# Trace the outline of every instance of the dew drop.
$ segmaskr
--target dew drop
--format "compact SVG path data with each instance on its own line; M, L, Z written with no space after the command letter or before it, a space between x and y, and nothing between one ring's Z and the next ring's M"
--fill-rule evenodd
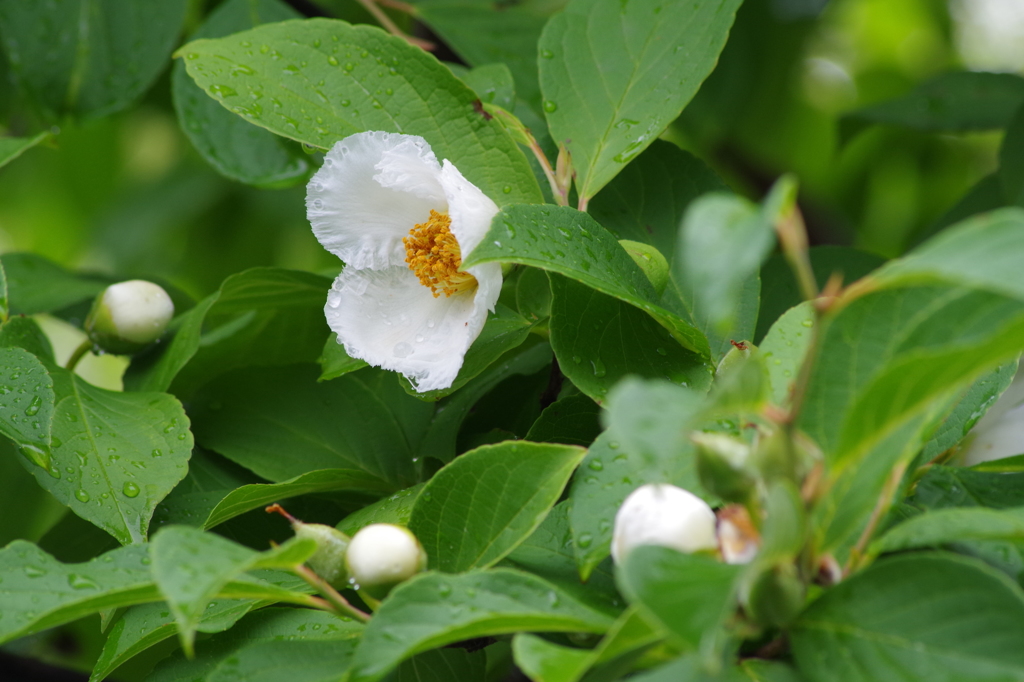
M68 584L74 589L98 589L99 585L89 578L85 576L73 573L68 575Z
M41 397L37 395L33 399L25 410L24 412L27 417L35 416L39 411L42 405Z
M554 53L550 50L545 49L541 51L541 57L545 59L551 59L554 57Z
M328 63L332 66L338 66L339 64L339 60L335 57L332 55L327 58Z
M550 100L546 100L543 104L543 110L548 113L552 113L558 110L558 104Z
M78 489L74 494L76 499L81 502L85 503L89 502L91 498L88 492L83 489Z
M597 459L592 459L588 464L589 468L594 471L602 471L604 468L603 463Z
M133 482L128 481L123 484L122 492L125 496L130 498L134 498L138 496L140 492L139 486Z
M585 549L591 546L593 539L591 535L587 533L582 533L584 534L579 535L576 543L579 548Z

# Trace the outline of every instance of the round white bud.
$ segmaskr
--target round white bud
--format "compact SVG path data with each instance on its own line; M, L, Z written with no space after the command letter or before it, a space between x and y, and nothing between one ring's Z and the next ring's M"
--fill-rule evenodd
M616 514L614 526L611 553L615 563L621 563L635 547L643 545L657 545L672 548L685 553L717 549L716 528L716 517L711 508L697 496L676 486L665 484L649 484L640 487L628 496Z
M406 528L394 524L370 524L357 532L348 547L346 555L346 565L351 582L361 588L388 588L411 577L426 568L427 556L416 537Z
M128 354L137 352L160 337L166 329L174 314L174 304L163 288L151 282L140 280L130 280L109 286L96 300L85 323L86 331L93 342L105 351L121 354Z

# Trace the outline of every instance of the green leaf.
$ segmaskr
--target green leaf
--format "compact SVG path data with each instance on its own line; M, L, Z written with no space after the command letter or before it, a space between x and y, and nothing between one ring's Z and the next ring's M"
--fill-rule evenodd
M95 387L64 369L53 368L49 371L55 383L56 405L52 418L51 467L49 472L35 466L29 469L39 484L75 513L111 534L123 544L144 542L156 506L185 475L193 441L188 419L181 404L172 396L159 393L119 393Z
M335 682L350 666L357 643L351 640L333 641L284 641L271 640L254 642L237 650L230 656L223 659L205 679L209 682L236 682L241 679L247 682L278 682L285 679L295 682Z
M601 633L613 622L609 617L582 604L544 580L518 571L501 568L455 575L428 572L398 586L382 604L366 628L350 674L350 682L369 682L380 679L400 662L414 654L470 638L524 631Z
M478 682L485 679L488 655L485 651L472 652L458 648L446 648L423 652L403 662L388 679L394 682Z
M784 254L779 253L769 258L761 268L760 277L761 281L760 304L755 335L751 340L760 345L771 326L788 310L804 302L791 267ZM843 285L848 285L883 265L887 261L878 255L848 247L838 246L816 246L808 249L807 253L818 288L823 289L833 274L841 275Z
M148 554L145 547L126 547L116 549L86 563L76 564L62 564L36 546L22 540L16 540L0 550L0 598L4 604L3 617L0 621L0 643L80 618L95 612L160 599L150 577Z
M671 262L675 253L679 227L688 206L698 197L708 192L727 191L727 187L719 177L698 158L669 142L657 140L625 168L590 202L589 212L597 222L613 233L616 238L648 243L656 247Z
M74 274L40 256L26 253L8 253L0 257L6 277L9 301L9 313L29 315L46 312L54 312L93 298L113 282L109 279L85 275Z
M610 431L621 441L625 450L640 457L642 461L651 464L669 461L687 449L689 441L687 428L697 415L701 405L701 398L697 392L664 381L628 379L619 384L609 398L605 422Z
M457 392L441 401L419 446L418 456L435 458L443 462L450 462L457 453L457 435L464 420L479 400L508 378L519 375L532 375L551 363L551 349L547 344L538 340L532 343L528 341L508 353Z
M805 302L794 307L778 318L765 335L759 347L764 363L768 370L772 393L772 400L776 405L785 406L789 404L792 386L798 375L810 346L815 316L811 302Z
M176 629L174 618L165 602L133 605L117 618L110 628L101 653L90 676L90 682L99 682L128 660L149 648L175 635ZM206 633L220 632L229 628L260 603L255 600L224 600L211 604L197 625L197 630Z
M505 565L527 571L550 582L585 604L610 615L618 615L622 610L624 602L616 587L611 560L602 561L588 577L584 583L579 574L573 549L573 537L569 519L571 503L567 500L555 505L539 527L512 552L507 557Z
M193 659L187 659L180 651L158 665L152 674L146 678L148 682L181 682L185 680L204 680L223 662L242 649L271 642L328 642L341 645L342 650L350 648L342 642L360 636L362 625L347 618L341 618L317 610L286 608L268 608L248 615L228 631L218 634L201 642Z
M12 0L4 0L0 5L0 36L10 65L22 85L41 104L55 114L71 113L87 117L102 116L123 108L141 95L162 72L185 19L187 0L170 0L154 3L143 0L58 0L44 5L28 4Z
M0 347L0 433L17 443L23 454L39 467L51 469L51 421L54 413L55 397L53 382L46 368L36 356L20 348Z
M471 87L484 104L493 104L510 111L515 107L515 85L512 74L507 65L503 63L494 63L479 66L468 71L460 76L461 80Z
M17 316L8 320L0 326L0 348L18 348L23 349L40 359L51 363L55 362L53 349L49 339L34 318L29 317Z
M509 262L532 266L560 274L636 307L650 315L669 331L683 346L704 355L708 353L707 340L692 325L660 306L652 284L614 237L588 215L567 207L535 206L510 206L493 218L490 232L464 261L465 268L487 262Z
M47 492L38 486L19 460L22 456L13 442L0 437L0 517L5 520L0 530L0 548L17 539L38 541L66 516L66 509ZM104 532L95 529L97 533L113 542ZM83 521L83 525L93 528Z
M1014 360L977 380L965 390L926 445L921 455L921 462L929 462L964 439L975 425L1010 385L1018 369L1018 362Z
M175 110L184 132L201 156L220 173L235 180L259 186L279 186L298 182L306 176L310 165L306 157L296 148L272 133L246 122L223 108L189 78L183 61L174 65L171 83ZM260 24L294 19L300 16L295 10L277 0L231 0L219 6L193 35L192 39L220 37L248 29Z
M335 526L346 535L353 536L363 527L375 523L389 523L395 525L408 526L416 500L426 484L422 483L397 492L389 496L371 504L349 515Z
M156 533L151 544L152 568L153 579L174 615L185 652L191 651L196 628L210 602L227 584L247 571L258 568L288 568L300 565L316 550L315 541L294 539L278 547L261 554L213 534L185 526L168 526Z
M571 0L565 10L548 21L540 40L540 81L547 118L554 140L564 141L573 158L578 194L584 201L595 195L627 163L644 150L682 110L714 67L728 35L740 0L716 0L698 3L660 3L655 0L636 0L624 5L588 0Z
M499 204L541 201L540 189L522 152L504 129L476 108L477 95L429 53L377 28L323 18L265 25L223 38L192 41L179 50L190 76L215 99L250 122L284 136L325 150L352 133L377 130L424 136L439 159L448 159L474 184Z
M628 599L663 625L682 648L707 651L721 635L721 630L726 620L735 610L737 579L743 567L728 565L708 556L684 554L666 547L642 546L633 550L627 557L618 574L621 587Z
M735 195L714 193L697 199L689 206L680 229L676 256L673 262L673 276L678 281L692 316L703 329L724 333L734 328L740 318L740 307L747 281L758 276L760 265L775 243L774 227L768 215L753 204Z
M971 468L950 467L937 465L929 469L918 483L911 501L917 506L929 509L936 509L952 507L982 506L998 509L1005 509L1024 505L1024 472L995 472L981 471Z
M229 373L210 383L196 398L192 407L193 428L200 443L274 482L282 482L309 472L325 469L354 469L363 471L398 487L414 482L413 452L393 409L379 397L354 373L327 382L317 383L318 369L310 364L284 367L244 369Z
M890 479L901 474L903 467L913 459L923 445L932 416L924 414L910 419L876 443L862 456L857 464L848 464L833 474L834 479L823 497L814 507L811 526L816 535L818 551L834 552L841 561L848 550L852 548L857 537L865 528L874 509L881 503L883 511L895 500L881 498Z
M579 447L523 442L509 442L478 448L459 457L432 478L417 499L410 522L410 528L424 546L432 568L447 572L460 572L492 565L504 557L537 528L557 500L574 469L584 457L586 451Z
M878 291L853 300L829 321L821 342L823 348L810 383L801 421L804 429L821 444L828 462L846 465L859 461L868 447L881 440L900 423L935 406L938 401L952 399L954 394L985 373L1018 354L1024 345L1024 309L1020 302L982 291L946 286L920 286L911 288ZM859 339L855 345L846 341L851 338Z
M44 132L31 137L20 138L12 137L8 137L0 138L0 167L2 167L20 156L24 152L50 137L50 132Z
M351 358L346 352L343 345L338 342L336 334L332 332L325 344L321 355L318 361L321 367L321 374L318 381L324 381L336 378L348 373L368 366L366 362L362 360Z
M987 130L1005 127L1024 100L1024 78L1010 73L949 72L921 84L905 95L845 114L840 122L840 136L847 140L864 128L873 124L892 125L919 130L949 132Z
M561 443L588 447L601 432L599 418L600 408L591 398L580 395L573 395L557 400L545 408L526 436L526 441Z
M629 304L613 298L565 277L551 274L552 301L551 305L550 342L559 361L560 370L582 391L596 401L605 401L608 392L625 376L637 375L649 378L665 378L677 384L706 388L712 379L712 367L698 354L681 345L676 337L644 312Z
M914 495L907 500L910 511L922 509L926 511L968 507L986 507L999 510L1008 510L1024 506L1024 474L1017 471L984 471L973 468L948 467L936 465L930 468L920 480L914 490ZM952 549L980 558L1016 579L1024 570L1024 542L1009 540L978 540L964 539L951 544Z
M920 548L937 547L944 544L967 540L996 540L1019 541L1024 540L1024 508L997 510L980 508L954 508L931 511L904 521L871 544L870 553L875 554Z
M541 97L537 71L537 43L547 18L564 4L564 0L552 2L529 0L511 5L496 5L490 0L426 0L415 4L420 18L436 32L460 57L473 66L480 66L497 62L505 63L513 75L519 96L539 113L541 110Z
M884 560L831 588L802 614L792 630L790 639L797 668L811 682L821 681L839 682L887 679L1008 680L1024 677L1024 652L1017 644L1024 635L1024 593L1010 579L974 560L947 554L907 554ZM836 665L836 661L848 661L856 664Z
M580 678L592 662L592 655L589 650L572 648L556 644L531 634L519 633L512 640L512 650L517 667L533 682L574 682Z
M391 490L391 486L363 471L347 469L328 469L309 472L278 484L251 484L236 489L223 498L210 513L202 527L208 529L253 509L259 508L271 503L306 494L339 491L356 491L382 494Z
M269 267L251 269L227 278L216 292L176 319L171 328L171 338L150 351L133 359L124 379L126 387L132 390L166 390L173 385L173 392L180 396L188 396L205 383L230 370L251 365L270 366L317 360L329 330L322 314L330 279L310 273Z

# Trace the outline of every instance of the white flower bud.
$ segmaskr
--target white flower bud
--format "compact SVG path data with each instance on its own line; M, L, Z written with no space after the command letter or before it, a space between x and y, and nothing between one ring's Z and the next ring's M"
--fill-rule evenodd
M91 340L105 351L121 354L136 353L161 336L174 314L174 304L163 288L151 282L140 280L131 280L109 286L96 300L85 323L85 328Z
M683 489L667 484L649 484L640 487L628 496L616 514L611 551L614 561L620 564L635 547L643 545L658 545L672 548L685 553L717 549L715 514L705 502L695 495Z
M408 579L426 568L427 556L416 537L406 528L394 524L370 524L357 532L348 547L346 558L346 566L353 586L363 589L371 588L371 593L385 592L394 585Z

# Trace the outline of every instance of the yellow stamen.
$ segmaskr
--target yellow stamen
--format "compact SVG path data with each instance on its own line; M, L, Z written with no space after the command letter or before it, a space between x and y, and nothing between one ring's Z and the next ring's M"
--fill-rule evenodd
M444 293L446 297L458 292L472 288L478 285L476 279L468 273L460 271L461 263L461 252L458 242L450 230L451 219L448 215L431 210L428 220L422 224L417 224L403 240L407 255L405 261L423 285L430 288L435 298Z

